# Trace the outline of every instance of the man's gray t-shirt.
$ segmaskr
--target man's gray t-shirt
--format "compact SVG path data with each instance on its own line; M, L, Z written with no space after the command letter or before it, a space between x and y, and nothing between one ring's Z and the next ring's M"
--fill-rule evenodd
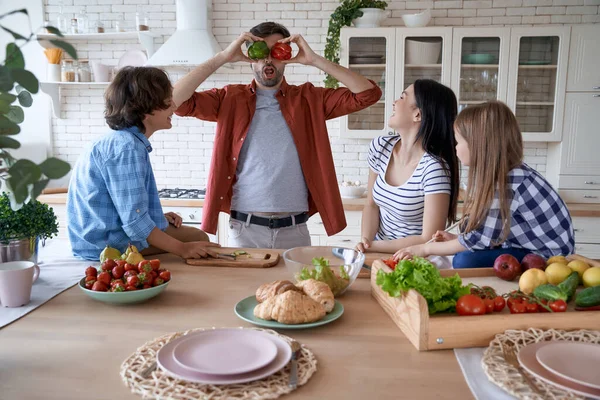
M290 130L282 114L276 96L277 90L258 90L257 93L256 110L240 153L236 171L237 180L233 187L231 210L248 213L253 212L303 212L308 211L308 191L300 163L297 150Z

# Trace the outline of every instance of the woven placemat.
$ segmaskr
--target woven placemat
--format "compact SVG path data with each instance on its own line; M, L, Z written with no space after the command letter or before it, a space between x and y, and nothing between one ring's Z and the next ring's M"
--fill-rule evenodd
M163 345L183 335L195 332L209 330L218 328L201 328L180 332L167 334L146 343L122 363L120 374L123 380L133 393L138 394L145 398L188 400L193 399L274 399L293 391L288 386L290 364L267 378L243 384L221 385L200 384L173 378L158 368L146 379L142 378L141 373L147 369L156 359L157 353ZM303 345L298 360L298 387L305 384L317 370L317 361L312 351ZM238 328L242 329L249 329L267 332L291 343L292 339L271 330L256 328Z
M490 343L489 347L485 350L482 362L482 366L489 379L494 383L519 399L543 400L548 399L584 399L580 396L563 390L532 375L527 375L533 379L537 387L545 395L541 396L534 392L517 368L507 363L503 355L503 349L507 346L513 346L516 351L529 344L552 340L556 340L591 343L600 344L600 332L587 330L566 331L558 330L544 330L532 328L525 331L521 330L507 330L502 334L498 334Z

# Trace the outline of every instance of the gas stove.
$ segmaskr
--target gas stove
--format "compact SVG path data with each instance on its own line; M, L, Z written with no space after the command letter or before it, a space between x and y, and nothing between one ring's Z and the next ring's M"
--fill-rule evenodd
M206 189L182 189L178 188L170 189L166 188L166 189L159 190L159 198L170 198L193 199L205 199Z

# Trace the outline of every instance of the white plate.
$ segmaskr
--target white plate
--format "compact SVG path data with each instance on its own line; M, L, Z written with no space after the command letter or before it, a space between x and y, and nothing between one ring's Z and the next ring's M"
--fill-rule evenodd
M216 375L204 374L187 370L181 367L175 360L173 356L173 352L176 346L182 341L186 339L187 335L176 339L166 344L158 351L157 358L157 364L165 373L174 378L197 383L221 385L250 382L256 380L262 379L277 372L287 365L291 358L291 347L286 341L274 335L270 338L275 344L277 348L277 355L274 361L266 366L257 370L243 374L231 375Z
M533 375L546 382L567 391L576 393L580 395L594 399L600 399L600 390L596 389L576 383L553 373L545 368L538 362L536 357L537 351L552 342L541 342L527 345L520 350L518 354L518 360L522 367Z
M144 66L144 65L148 59L145 52L141 50L129 50L122 55L118 61L117 68L120 69L126 66L133 66L135 67Z
M600 345L596 344L565 341L561 342L554 342L539 349L536 354L537 361L550 371L560 376L580 384L588 386L600 390Z
M235 329L218 329L203 331L192 334L186 339L182 341L174 348L173 353L176 362L181 366L189 370L205 374L224 375L231 375L247 373L261 368L272 362L277 354L277 348L274 342L270 339L270 335L259 331Z

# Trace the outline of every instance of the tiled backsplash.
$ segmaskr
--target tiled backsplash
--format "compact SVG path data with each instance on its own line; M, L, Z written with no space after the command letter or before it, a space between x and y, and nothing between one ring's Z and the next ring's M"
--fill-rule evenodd
M600 23L599 7L600 0L502 0L440 1L388 1L389 18L383 24L387 26L404 26L400 15L431 7L433 17L431 25L444 26L521 25ZM314 50L322 54L325 44L329 16L339 3L335 0L214 0L212 16L214 34L223 48L242 32L265 20L273 20L283 23L294 33L302 34ZM157 132L151 139L154 150L150 155L159 187L201 187L205 184L213 146L215 124L192 119L175 118L172 130ZM62 87L62 118L54 118L52 122L52 139L54 154L74 164L84 147L107 131L103 116L103 89L96 86L79 86L73 89ZM117 21L125 21L127 28L133 30L136 10L141 7L148 13L150 30L169 36L175 29L175 0L44 0L47 21L55 22L61 5L64 14L78 14L83 8L91 21L100 20L108 31ZM338 180L359 180L366 182L368 171L366 160L369 140L339 139L339 120L329 121L328 125ZM91 41L76 43L80 58L99 60L106 64L115 65L127 49L142 47L134 41ZM236 65L231 69L222 68L202 85L201 89L223 86L230 83L249 83L253 77L248 65ZM289 83L298 84L308 81L321 86L324 76L318 69L304 66L287 66L286 77ZM547 143L525 143L525 160L544 174L547 161ZM168 72L174 82L189 70L169 67ZM156 43L163 43L159 37Z

